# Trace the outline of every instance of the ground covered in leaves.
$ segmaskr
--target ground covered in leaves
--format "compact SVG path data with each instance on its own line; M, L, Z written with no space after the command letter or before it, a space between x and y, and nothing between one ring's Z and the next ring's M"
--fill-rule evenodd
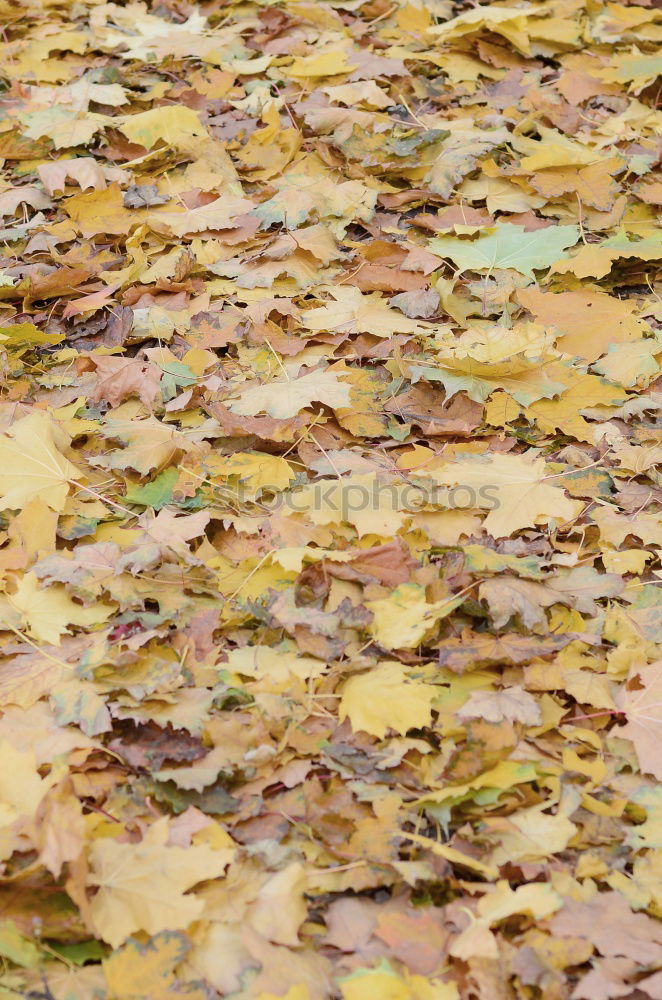
M658 141L662 22L654 4L570 0L493 4L390 0L117 3L2 0L0 131L0 349L3 358L0 403L0 997L51 1000L278 1000L659 1000L662 993L662 685L660 358Z

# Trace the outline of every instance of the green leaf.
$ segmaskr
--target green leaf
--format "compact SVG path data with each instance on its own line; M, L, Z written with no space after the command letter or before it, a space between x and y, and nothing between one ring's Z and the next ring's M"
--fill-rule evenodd
M462 270L474 270L513 269L533 279L533 270L544 268L567 256L563 251L576 244L579 237L579 229L575 226L551 226L543 229L526 232L523 227L503 222L489 230L487 235L471 240L454 237L438 237L430 241L428 248L431 252L441 257L448 257Z
M55 344L59 343L65 339L65 334L49 334L42 330L36 327L33 323L25 322L0 327L0 340L7 339L17 344Z
M164 373L160 385L160 389L163 400L167 402L176 396L179 387L186 388L197 383L198 378L189 367L181 362L171 361L166 365L161 366Z
M15 964L28 968L35 968L40 963L41 952L34 943L20 933L13 920L7 920L0 923L0 954Z
M173 490L179 474L175 467L169 467L144 486L130 486L126 493L126 499L129 503L137 504L159 510L168 504L172 502Z
M51 950L56 952L71 963L81 966L90 961L97 961L102 959L106 956L107 950L100 942L94 939L91 939L86 941L72 944L65 944L58 942L51 942L49 946Z

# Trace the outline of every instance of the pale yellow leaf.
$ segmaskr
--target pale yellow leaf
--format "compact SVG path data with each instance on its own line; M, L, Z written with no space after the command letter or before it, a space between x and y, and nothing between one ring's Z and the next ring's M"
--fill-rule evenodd
M226 851L215 851L206 846L172 847L167 845L168 819L164 817L154 823L140 843L121 842L108 838L97 839L90 847L90 884L99 888L91 903L91 913L98 935L115 948L136 931L145 930L151 935L167 929L174 930L184 928L201 915L204 905L203 900L186 892L199 882L220 877L229 861Z
M339 382L337 374L330 371L315 371L291 381L281 380L243 390L241 397L230 404L231 411L239 415L253 415L264 412L275 418L286 418L296 416L300 410L317 401L332 407L345 407L350 405L350 387L347 383Z
M58 447L59 439L63 434L47 414L42 411L36 411L12 424L7 433L0 435L0 466L2 470L0 481L0 506L4 509L19 509L35 498L40 497L50 508L59 512L63 510L71 481L81 476L82 472L62 454Z
M114 609L110 605L98 604L85 608L71 599L63 586L59 585L44 588L40 588L37 576L33 573L28 573L21 580L15 592L7 597L8 604L20 615L21 623L32 637L41 641L58 645L62 635L68 632L70 625L91 626L105 622Z
M151 149L161 140L169 146L176 146L179 142L194 136L205 136L208 130L202 125L198 114L193 110L183 105L159 106L134 115L125 116L121 119L114 119L117 128L131 141Z
M34 753L30 749L24 752L3 739L0 743L0 757L2 764L0 771L0 826L5 826L13 822L20 816L32 817L51 783L39 776Z
M443 485L463 487L473 498L472 506L481 508L490 507L490 512L485 519L483 527L495 537L506 537L523 528L549 523L552 518L558 523L564 523L577 515L583 506L580 502L567 498L561 486L546 481L550 478L546 473L544 459L531 452L520 455L492 453L484 460L463 459L431 472L436 481ZM490 497L485 500L485 493L481 494L481 487L489 491Z

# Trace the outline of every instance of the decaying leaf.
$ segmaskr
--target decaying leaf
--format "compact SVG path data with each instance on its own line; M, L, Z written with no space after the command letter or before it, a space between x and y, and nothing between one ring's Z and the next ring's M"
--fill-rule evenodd
M519 685L511 688L495 692L473 692L467 702L458 711L458 717L465 719L476 718L482 718L495 723L506 720L531 725L539 724L542 720L540 709L532 695L525 691Z

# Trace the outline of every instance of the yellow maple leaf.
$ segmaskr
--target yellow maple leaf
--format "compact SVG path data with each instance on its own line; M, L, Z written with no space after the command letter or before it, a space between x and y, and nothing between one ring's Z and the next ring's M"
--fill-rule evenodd
M513 785L535 780L536 774L536 768L532 765L509 760L502 760L494 767L486 771L467 782L459 785L448 785L437 791L430 792L418 800L418 804L431 802L442 803L449 799L461 799L473 791L485 788L503 790L511 788Z
M592 361L606 353L612 345L624 343L641 338L646 329L645 323L635 315L636 305L630 300L622 300L598 291L569 291L557 293L543 292L533 286L516 292L518 301L546 326L558 329L562 334L556 345L561 351Z
M358 288L340 286L330 289L333 299L329 303L302 313L302 322L309 329L315 331L336 331L353 333L368 332L374 336L389 337L399 332L406 333L427 332L427 328L416 321L408 318L399 310L389 307L379 294L364 295Z
M266 593L269 589L282 590L289 588L296 578L296 572L283 570L279 564L266 565L255 557L242 561L239 565L235 565L228 559L219 555L208 560L207 565L218 571L217 586L220 593L229 598L236 597L242 601L258 599L260 595Z
M378 643L388 649L414 648L437 621L449 614L462 600L450 598L427 604L424 588L414 583L404 583L397 587L388 597L366 602L366 607L373 613L373 620L368 629Z
M117 947L136 931L144 930L153 935L167 929L177 930L185 927L202 914L204 902L194 895L185 895L196 883L221 876L231 859L227 851L215 851L206 846L191 846L187 848L168 846L168 819L164 817L155 822L140 843L134 844L103 838L93 842L90 851L91 874L88 882L99 889L91 902L91 914L97 933L113 947Z
M24 752L16 748L5 739L0 744L0 757L2 764L0 771L0 826L6 826L12 823L20 816L33 816L38 806L51 784L49 780L41 778L37 770L35 754L30 750Z
M60 664L44 657L38 652L25 656L15 657L5 663L0 674L0 707L4 709L8 705L18 706L25 711L37 702L59 682L65 672L64 662ZM17 616L16 627L20 623Z
M85 608L71 600L63 586L57 585L41 589L36 574L28 573L21 580L14 594L6 596L8 605L19 614L21 623L32 637L41 641L58 645L63 634L68 632L68 625L90 626L104 622L114 610L111 606L100 604Z
M157 232L169 234L180 237L209 230L225 229L231 227L237 217L251 210L254 204L248 199L231 195L222 195L211 203L191 209L184 209L180 211L159 211L150 213L149 220L150 228Z
M591 206L602 211L608 211L612 206L619 187L611 176L615 172L612 164L622 163L618 157L611 160L600 162L582 167L560 167L540 171L531 178L531 185L547 199L560 197L564 194L571 192L581 200L582 205Z
M569 499L561 488L546 482L545 460L531 453L521 455L493 454L482 460L465 459L431 471L430 475L442 485L462 487L473 500L471 506L491 508L483 526L495 537L506 537L525 527L533 527L538 523L548 523L551 518L562 523L576 516L583 504Z
M381 482L374 473L352 475L336 480L323 480L290 492L285 498L284 513L304 513L317 525L348 523L353 524L359 535L377 534L386 537L392 537L407 519L407 513L398 509L402 502L397 487Z
M610 345L608 353L598 363L593 366L595 370L614 382L625 387L638 386L646 386L660 370L660 365L656 357L662 354L662 344L659 338L637 340L627 343L616 344Z
M350 70L346 60L346 53L341 49L335 49L330 51L320 53L313 55L296 58L287 70L288 75L303 78L333 76L346 73Z
M660 759L659 743L662 730L662 659L651 664L633 669L630 678L619 695L619 703L627 718L627 725L619 731L619 735L631 740L635 747L641 770L658 778L662 777L662 763Z
M239 415L253 415L264 412L273 417L284 418L296 416L302 408L309 406L315 400L333 407L347 407L350 402L350 385L338 381L337 373L329 371L315 371L298 379L274 382L249 388L242 392L240 398L230 404L231 411Z
M144 946L135 940L131 940L125 945L111 954L102 964L108 988L108 1000L141 1000L149 996L150 1000L166 1000L174 995L170 989L175 981L175 968L184 959L189 947L186 937L179 932L165 931L151 938Z
M354 731L361 730L382 739L389 728L404 736L409 729L428 725L431 718L431 706L438 692L436 687L410 678L404 666L396 661L385 661L367 672L350 677L344 686L339 708L339 719L349 718Z
M236 479L243 492L252 497L258 496L265 487L272 491L285 489L295 477L290 465L282 457L254 453L243 452L228 456L211 455L206 461L206 467L212 479Z
M502 36L522 53L529 54L528 20L537 8L511 9L496 5L489 5L469 10L443 23L436 25L427 31L439 40L447 41L485 28Z
M92 157L80 157L69 159L65 159L39 165L37 169L41 181L49 195L53 195L58 190L64 192L67 178L75 180L83 190L89 187L99 190L106 187L104 172L100 164Z
M187 439L173 427L155 418L142 420L121 419L117 420L107 420L103 429L104 436L122 441L128 447L111 451L95 460L95 464L121 469L131 468L141 473L166 466L174 457L178 450L186 450Z
M40 862L58 879L65 862L74 861L83 852L86 829L81 803L74 793L71 781L66 778L50 791L41 804L35 821L35 844L39 849Z
M296 651L289 651L272 649L265 646L246 646L229 651L227 655L228 669L243 676L256 678L261 681L268 681L273 685L286 685L291 684L293 676L306 680L320 676L326 669L325 663L311 656L298 655Z
M290 988L284 996L278 996L272 993L260 993L256 1000L311 1000L311 995L306 984L300 984Z
M364 80L359 82L321 87L320 90L327 95L332 103L342 103L351 108L363 104L372 108L383 109L392 105L392 98L372 80ZM416 10L412 5L408 5L407 11L412 13Z
M50 108L27 112L22 115L25 126L25 136L35 139L48 136L56 149L86 145L108 120L103 115L91 114L83 114L57 105Z
M262 220L262 227L266 228L274 222L286 222L288 227L301 225L310 215L316 214L319 219L356 217L365 221L371 217L375 206L376 193L360 180L347 180L339 183L337 178L326 175L324 166L312 158L299 163L273 183L277 190L275 195L255 208L254 214ZM336 232L341 227L333 227Z
M563 389L563 383L555 382L550 378L546 362L534 361L520 355L508 361L480 363L471 358L439 358L434 367L411 365L411 381L415 382L422 378L429 382L440 381L449 397L463 390L475 402L483 402L496 390L503 389L524 406L542 397L548 397L559 394Z
M247 914L247 921L253 929L272 942L296 947L300 945L298 932L307 915L307 907L304 897L307 882L305 868L300 862L292 862L279 871L270 875L260 889L259 895Z
M357 969L349 976L340 980L343 1000L408 1000L456 1000L459 996L457 986L452 982L447 983L421 975L412 975L406 971L401 974L393 970L386 961L377 967Z
M132 225L137 224L142 220L142 213L132 212L124 207L122 192L117 184L113 184L105 189L82 192L68 199L66 203L66 209L71 219L75 222L83 236L87 238L99 234L126 234Z
M565 369L568 387L559 398L537 400L526 409L526 415L533 420L547 433L560 429L577 440L593 443L595 425L591 425L580 413L581 408L602 405L617 405L625 400L625 392L591 374L583 374L571 369Z
M599 153L569 138L557 130L541 126L537 131L540 136L540 140L535 140L525 137L518 137L517 148L529 154L522 157L520 163L522 170L529 171L568 166L583 166L593 163L600 158Z
M478 905L478 917L451 942L450 953L455 956L466 960L473 957L497 958L499 953L496 939L490 930L491 926L515 914L526 914L538 920L548 917L563 906L562 897L549 885L535 883L521 886L514 890L510 888L506 880L500 880L492 892L482 897Z
M476 691L471 694L468 700L456 713L457 717L461 719L483 718L489 722L498 723L504 720L521 722L526 725L539 725L542 721L540 709L534 697L517 685L498 691Z
M175 146L180 142L194 136L207 136L207 131L200 121L198 114L193 110L183 105L159 106L134 115L123 117L116 127L131 141L151 149L161 140L170 146Z
M2 469L2 478L0 482L0 504L3 509L19 509L38 496L52 509L61 512L64 508L70 481L81 476L82 472L59 451L55 436L63 434L47 414L41 411L36 411L19 420L4 434L0 436L0 465Z

